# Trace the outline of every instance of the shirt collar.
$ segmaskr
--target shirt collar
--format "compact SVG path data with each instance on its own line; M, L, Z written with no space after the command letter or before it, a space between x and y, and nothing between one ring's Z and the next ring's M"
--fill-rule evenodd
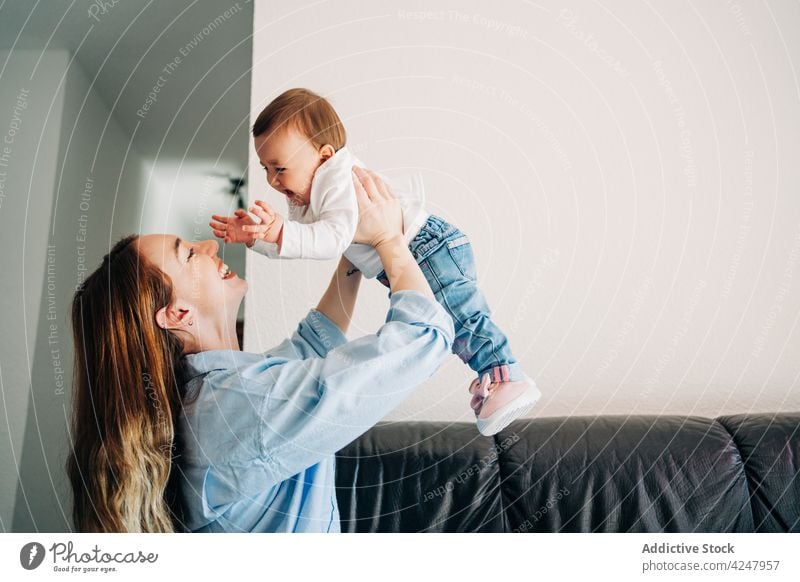
M184 356L186 367L186 379L189 380L195 377L209 372L215 370L235 368L244 363L251 361L254 356L261 358L262 356L238 350L224 349L216 349L190 354Z

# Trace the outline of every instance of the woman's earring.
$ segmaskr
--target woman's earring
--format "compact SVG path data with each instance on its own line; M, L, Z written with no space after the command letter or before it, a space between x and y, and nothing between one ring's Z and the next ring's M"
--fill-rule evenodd
M188 324L190 326L194 325L193 324L193 320L191 321L189 321Z

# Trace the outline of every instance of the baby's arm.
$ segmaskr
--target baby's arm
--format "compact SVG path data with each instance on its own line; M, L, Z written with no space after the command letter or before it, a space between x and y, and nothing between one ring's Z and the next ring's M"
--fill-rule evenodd
M303 221L301 211L294 207L290 212L290 219L283 222L279 240L267 238L256 240L252 247L255 251L265 254L271 258L333 259L341 256L353 240L358 222L358 208L351 176L348 172L346 176L347 184L342 184L343 180L338 176L321 176L312 193L312 208L306 208L304 212L313 212L314 222ZM265 215L255 213L263 221L270 221L275 213L267 211Z
M261 222L256 222L243 210L237 210L233 216L212 215L213 220L209 223L215 236L223 239L227 243L244 243L250 248L271 258L294 259L298 258L313 259L331 259L340 257L352 241L355 231L353 224L357 224L357 215L351 216L350 212L334 209L324 211L317 221L307 224L285 219L265 202L258 200L250 210Z
M215 235L229 242L243 242L254 250L271 258L292 259L331 259L340 257L353 241L358 221L358 208L350 171L321 176L312 192L312 207L299 210L297 206L290 208L288 221L265 202L258 200L250 210L261 222L257 222L242 210L237 210L235 216L229 217L213 215L210 223ZM302 221L303 212L311 212L316 219L312 222Z
M273 258L294 259L300 258L321 260L338 258L345 251L352 241L355 232L348 227L347 221L341 220L340 216L331 214L321 216L318 221L306 224L290 221L284 223L279 241L270 241L266 239L256 240L252 247L256 251Z

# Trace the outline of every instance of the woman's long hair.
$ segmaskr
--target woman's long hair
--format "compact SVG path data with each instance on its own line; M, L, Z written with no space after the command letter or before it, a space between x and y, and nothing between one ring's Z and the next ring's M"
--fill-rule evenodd
M181 519L172 463L176 454L175 421L181 408L183 344L175 335L157 326L155 316L157 310L173 302L173 290L170 278L137 252L135 241L139 237L132 235L119 241L105 257L100 267L88 277L76 293L72 305L72 323L75 352L71 433L73 448L66 465L74 496L73 517L77 532L166 532L179 530Z

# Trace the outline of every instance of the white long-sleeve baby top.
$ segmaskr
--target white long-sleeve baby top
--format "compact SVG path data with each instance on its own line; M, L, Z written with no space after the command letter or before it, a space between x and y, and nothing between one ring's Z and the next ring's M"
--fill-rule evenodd
M353 242L358 222L358 207L352 173L352 166L366 167L345 145L317 169L313 178L309 206L298 206L290 204L287 218L284 222L281 248L275 243L258 240L253 244L252 249L271 258L290 259L333 259L343 254L368 278L375 278L383 268L378 254L370 245ZM419 174L414 173L405 179L390 180L381 175L399 201L402 209L406 242L410 243L424 224L429 215L425 209L425 193Z

